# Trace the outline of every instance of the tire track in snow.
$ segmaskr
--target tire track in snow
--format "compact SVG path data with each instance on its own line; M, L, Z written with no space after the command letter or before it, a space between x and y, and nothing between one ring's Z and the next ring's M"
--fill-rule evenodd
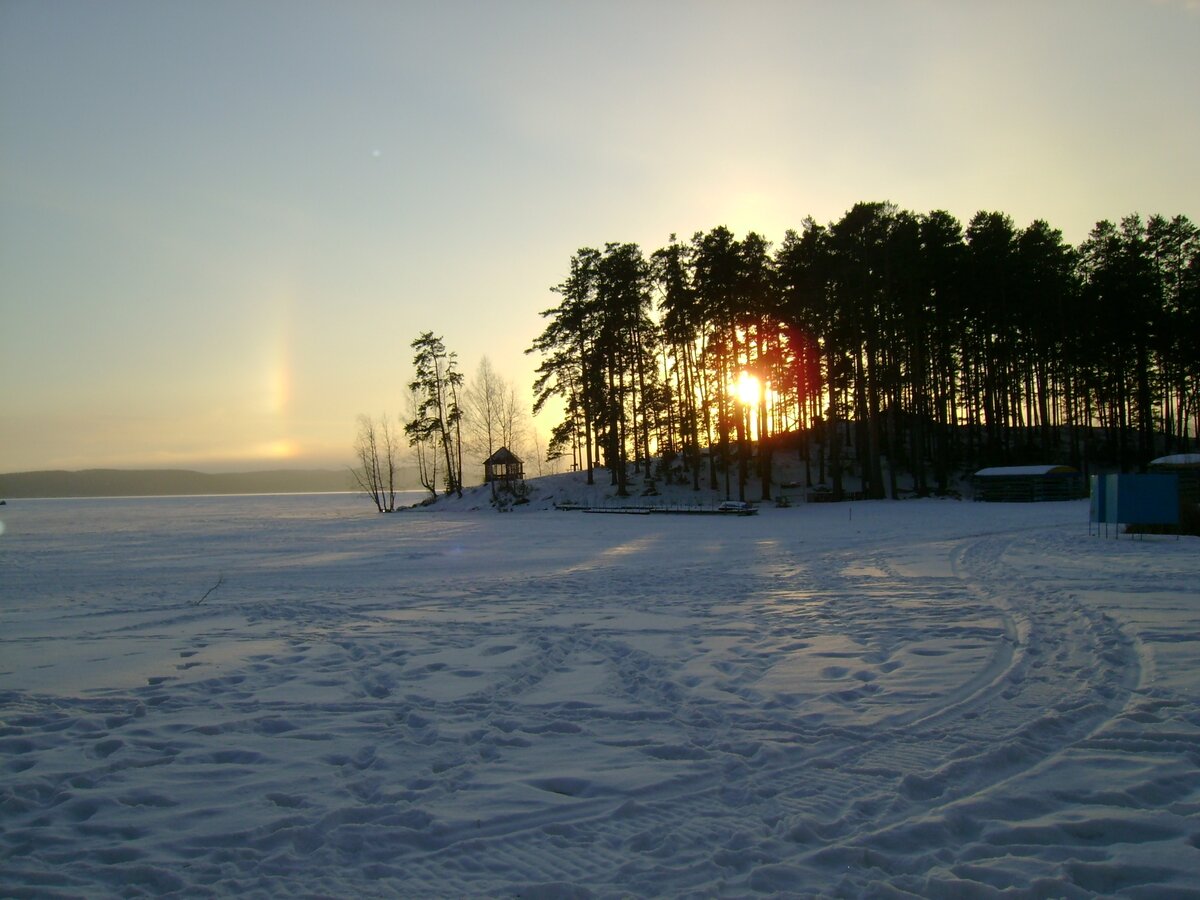
M1169 695L1129 694L1138 658L1112 621L1009 565L1011 554L1040 536L1003 532L945 544L957 566L905 575L902 546L856 559L842 549L799 556L780 542L759 557L774 568L727 568L717 546L679 576L661 542L619 539L627 553L581 554L584 563L486 578L442 570L410 588L302 591L290 584L268 599L225 600L261 630L277 624L288 647L244 660L218 678L137 690L138 706L74 702L35 703L6 738L12 826L4 845L32 874L54 871L78 890L112 887L136 868L160 894L173 888L163 871L187 859L188 885L215 893L345 893L340 873L354 872L381 895L744 895L752 891L856 896L902 889L925 896L940 877L946 894L1021 886L981 871L990 855L1016 858L1040 842L1074 867L1060 885L1105 885L1081 824L1017 820L1011 806L1054 812L1027 779L1077 753L1197 756L1197 727ZM1146 804L1194 789L1191 770L1148 774L1130 789ZM1095 825L1101 841L1158 841L1176 832L1107 819ZM43 821L102 855L62 860L39 836ZM922 662L965 675L962 685L914 683ZM201 820L178 836L170 797L194 798L183 808ZM203 629L204 641L233 640L236 634Z
M914 848L924 848L931 856L948 838L947 820L961 827L963 809L1033 770L1053 766L1058 759L1122 716L1140 677L1139 658L1116 622L1059 591L1045 589L1004 563L1007 551L1019 541L1036 539L1031 536L1002 539L994 537L961 543L953 555L953 570L971 595L993 604L1004 615L1010 652L998 656L1005 664L991 667L976 680L983 681L934 712L914 720L908 730L862 755L860 763L905 773L897 782L897 797L873 828L860 828L842 843L813 855L823 863L846 864L864 871L854 882L860 887L906 874L913 866Z
M746 687L747 703L739 710L724 709L723 739L708 742L682 782L666 782L639 793L638 802L619 816L590 802L553 826L556 840L572 847L623 846L638 850L634 860L626 862L622 883L663 884L658 859L671 858L674 891L684 886L678 879L679 871L693 871L701 883L723 877L732 884L745 883L756 864L795 855L807 828L823 840L879 816L892 792L899 765L911 768L913 760L900 760L894 744L890 769L862 760L881 739L858 727L821 727L794 721L787 710L764 709ZM667 724L681 736L678 747L688 743L687 710L698 702L669 671L631 653L619 641L575 639L566 653L546 653L547 668L562 666L572 654L602 651L631 698L644 704L655 695L655 708L677 710ZM472 845L476 853L493 858L510 856L513 847L543 841L536 816L528 828L514 829L510 821L503 835L484 836ZM793 821L821 811L826 821L800 827L791 825L782 839L763 842L763 824L772 819L771 829L782 828L781 809L791 811ZM827 631L851 627L864 611L859 607L822 611L820 626ZM735 688L740 677L749 685L762 671L751 654L727 668ZM775 623L765 628L788 636L795 623ZM848 584L838 589L836 600L845 602L856 593ZM533 880L553 874L534 865L526 872ZM931 740L914 750L926 762L930 756ZM509 859L505 863L516 875L526 870ZM579 718L584 722L595 713L587 710ZM453 857L453 844L444 851Z
M943 605L961 594L994 611L1003 627L996 651L973 679L916 713L895 718L882 731L793 727L790 735L810 748L827 745L830 752L783 753L762 767L727 767L720 787L699 785L690 796L648 796L646 804L667 803L687 820L730 821L731 797L741 809L740 822L753 824L761 806L788 809L787 824L777 821L771 837L759 834L765 846L781 839L797 850L806 845L823 845L808 855L808 864L823 869L848 863L871 874L860 884L903 873L917 837L901 838L935 813L1054 759L1119 714L1138 678L1137 658L1118 627L1106 617L1016 576L1004 566L1004 553L1013 541L990 538L961 544L955 553L954 576L933 585ZM880 571L869 578L869 593L876 596L929 595L930 579L906 580L881 557L868 562ZM862 611L845 608L864 589L845 577L837 584L826 575L822 586L842 608L841 615L823 615L826 628L849 623ZM787 730L773 720L757 721L754 710L730 725L749 734L782 738ZM787 847L763 854L763 858L788 858Z

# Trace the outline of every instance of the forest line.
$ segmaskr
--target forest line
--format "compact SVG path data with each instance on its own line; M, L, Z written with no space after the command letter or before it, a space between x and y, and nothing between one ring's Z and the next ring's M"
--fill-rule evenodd
M810 218L775 246L753 231L739 239L724 225L645 254L637 244L615 242L573 253L566 278L554 288L561 301L542 314L548 323L526 352L539 355L533 410L537 413L556 397L564 410L547 450L590 474L597 463L607 466L619 494L627 493L632 473L681 478L743 498L752 478L770 498L772 456L787 446L808 461L808 482L828 481L840 497L844 474L860 476L865 497L897 496L897 475L906 472L917 495L950 491L955 476L980 465L1047 463L1139 470L1160 452L1187 451L1200 428L1200 233L1185 215L1100 221L1076 248L1042 219L1021 230L1002 212L978 212L966 226L944 210L918 214L876 201L856 204L838 221L822 226Z

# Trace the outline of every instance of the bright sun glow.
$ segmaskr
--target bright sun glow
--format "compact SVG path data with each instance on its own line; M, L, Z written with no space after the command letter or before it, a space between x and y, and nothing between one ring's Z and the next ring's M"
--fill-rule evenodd
M755 406L759 403L761 387L759 380L748 372L742 372L735 386L735 393L740 402L748 406Z
M300 449L297 443L290 439L282 439L259 445L256 449L255 455L262 458L274 460L290 459L298 455Z

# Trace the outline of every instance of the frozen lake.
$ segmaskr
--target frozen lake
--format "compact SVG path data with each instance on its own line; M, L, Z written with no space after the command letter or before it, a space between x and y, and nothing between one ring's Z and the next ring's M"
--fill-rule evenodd
M595 516L546 510L378 513L354 494L13 502L0 515L0 895L61 896L104 893L570 897L780 894L982 896L1010 888L1035 896L1197 896L1200 868L1200 546L1196 538L1105 539L1089 535L1086 502L1020 505L917 501L765 509L756 517Z

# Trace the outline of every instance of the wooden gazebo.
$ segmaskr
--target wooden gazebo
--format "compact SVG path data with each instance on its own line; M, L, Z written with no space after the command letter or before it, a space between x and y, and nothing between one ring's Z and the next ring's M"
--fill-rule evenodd
M496 451L484 462L485 474L485 484L501 483L506 484L523 481L524 477L522 461L513 453L504 446Z

